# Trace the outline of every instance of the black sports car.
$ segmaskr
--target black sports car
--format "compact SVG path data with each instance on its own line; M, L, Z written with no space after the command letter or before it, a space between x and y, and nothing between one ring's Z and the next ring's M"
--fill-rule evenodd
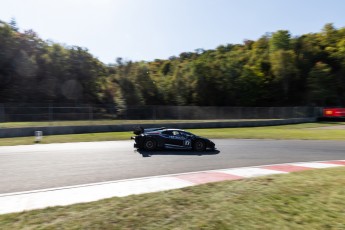
M204 151L208 149L215 150L215 144L207 138L200 137L186 131L178 129L157 128L147 129L143 129L142 127L138 127L133 132L136 136L130 138L135 140L134 148L149 150L164 149L184 149L200 151Z

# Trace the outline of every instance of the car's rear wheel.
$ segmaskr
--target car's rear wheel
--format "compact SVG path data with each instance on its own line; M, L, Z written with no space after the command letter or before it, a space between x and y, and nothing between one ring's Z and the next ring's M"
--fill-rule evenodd
M156 148L156 141L152 139L146 139L144 142L144 148L147 150L155 150Z
M206 145L204 141L200 140L196 140L193 145L193 149L196 151L205 151L206 149Z

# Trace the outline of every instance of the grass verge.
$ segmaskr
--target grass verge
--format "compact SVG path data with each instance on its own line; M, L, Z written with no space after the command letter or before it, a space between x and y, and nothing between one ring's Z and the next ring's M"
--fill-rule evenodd
M290 139L313 140L338 140L345 141L345 129L322 129L322 127L344 125L344 122L336 123L311 123L291 125L273 126L262 127L240 128L205 129L191 129L188 130L198 135L213 139L220 138L254 139ZM109 133L74 134L68 135L58 135L44 136L42 143L44 144L51 143L78 142L101 141L128 140L133 135L132 132L111 132ZM34 142L34 137L21 137L17 138L0 138L0 146L22 145L33 144ZM319 127L321 129L314 129Z
M328 169L314 170L293 173L285 175L277 175L236 181L213 183L171 191L131 196L122 198L113 198L95 202L62 207L57 207L0 216L0 229L306 229L345 229L345 223L345 167Z
M199 135L211 138L224 138L247 139L283 139L287 140L291 139L306 140L338 140L345 141L345 129L321 129L324 127L330 127L334 126L345 125L343 122L337 123L321 123L310 123L290 125L272 126L261 127L239 128L210 129L195 129L191 131Z

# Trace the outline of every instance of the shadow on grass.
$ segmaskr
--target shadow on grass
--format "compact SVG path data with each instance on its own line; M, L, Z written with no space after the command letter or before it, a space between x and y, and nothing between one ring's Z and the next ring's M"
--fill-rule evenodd
M137 150L135 151L142 155L142 157L150 157L156 155L171 155L190 156L195 156L212 155L216 155L220 153L220 151L218 150L208 150L201 152L195 151L189 150L191 151L185 150L161 150L153 151L141 150Z

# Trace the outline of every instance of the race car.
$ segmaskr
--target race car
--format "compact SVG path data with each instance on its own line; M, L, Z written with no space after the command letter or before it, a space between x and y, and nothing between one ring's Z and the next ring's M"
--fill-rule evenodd
M212 141L208 139L203 137L197 136L189 132L179 129L168 129L163 127L159 128L144 129L141 127L137 127L133 132L136 136L130 138L135 140L134 148L147 150L168 149L179 149L201 151L205 151L208 149L215 150L215 145Z

